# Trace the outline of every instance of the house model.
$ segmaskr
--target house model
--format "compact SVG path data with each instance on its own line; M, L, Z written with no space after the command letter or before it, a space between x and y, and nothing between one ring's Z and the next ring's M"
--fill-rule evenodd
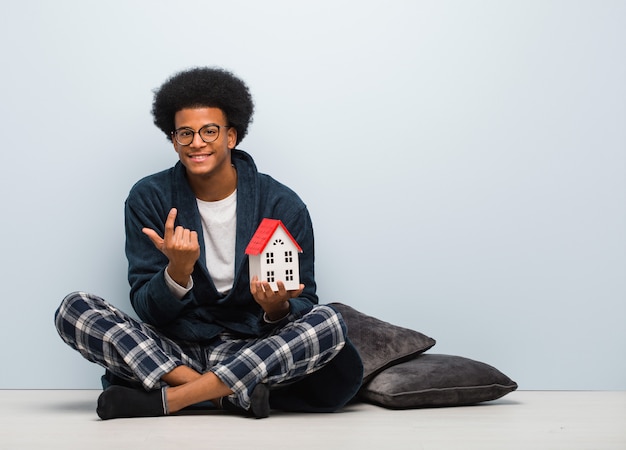
M298 254L302 252L302 249L280 220L264 218L249 243L245 251L249 258L250 280L256 275L259 280L269 282L271 287L274 291L278 291L277 281L282 281L287 290L297 290L300 284L299 269L299 258Z

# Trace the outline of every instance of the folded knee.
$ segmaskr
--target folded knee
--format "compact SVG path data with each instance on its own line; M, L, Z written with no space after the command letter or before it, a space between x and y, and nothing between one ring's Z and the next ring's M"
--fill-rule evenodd
M343 342L346 338L347 332L347 327L340 313L333 308L329 306L325 305L319 305L314 308L314 312L322 315L328 327L333 329L333 333L337 338L338 340Z
M74 335L78 320L86 311L93 310L97 305L93 302L102 301L99 298L83 292L72 292L65 297L55 312L54 317L56 328L61 337L70 336Z
M55 313L55 321L58 322L59 318L65 317L72 312L80 308L80 304L84 304L83 294L80 292L72 292L65 297L61 302Z

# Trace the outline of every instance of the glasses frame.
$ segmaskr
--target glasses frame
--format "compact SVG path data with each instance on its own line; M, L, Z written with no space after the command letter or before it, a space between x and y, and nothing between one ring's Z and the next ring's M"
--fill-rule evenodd
M220 137L220 133L222 128L227 129L232 127L227 125L223 126L213 123L208 124L204 125L197 131L190 127L181 127L171 132L172 137L179 145L184 146L188 146L192 144L195 139L195 135L198 134L203 142L207 143L211 143L216 141ZM207 140L202 136L201 131L208 127L217 127L217 133L214 139L210 140ZM186 144L180 142L178 138L178 133L183 130L189 131L193 133L192 138L190 142Z

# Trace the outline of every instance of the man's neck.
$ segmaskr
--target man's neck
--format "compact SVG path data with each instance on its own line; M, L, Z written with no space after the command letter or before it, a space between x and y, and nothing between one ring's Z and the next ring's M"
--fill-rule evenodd
M227 197L235 191L237 187L237 173L234 166L230 166L222 173L209 175L205 177L189 177L188 180L192 190L197 198L203 201L212 202L222 200Z

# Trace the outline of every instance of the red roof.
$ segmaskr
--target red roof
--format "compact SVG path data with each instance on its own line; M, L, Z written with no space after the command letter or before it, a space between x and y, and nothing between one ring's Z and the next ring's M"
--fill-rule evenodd
M299 252L302 252L302 249L280 220L264 218L260 224L248 245L245 251L245 254L252 255L257 255L261 254L269 242L278 227L280 226L293 243Z

